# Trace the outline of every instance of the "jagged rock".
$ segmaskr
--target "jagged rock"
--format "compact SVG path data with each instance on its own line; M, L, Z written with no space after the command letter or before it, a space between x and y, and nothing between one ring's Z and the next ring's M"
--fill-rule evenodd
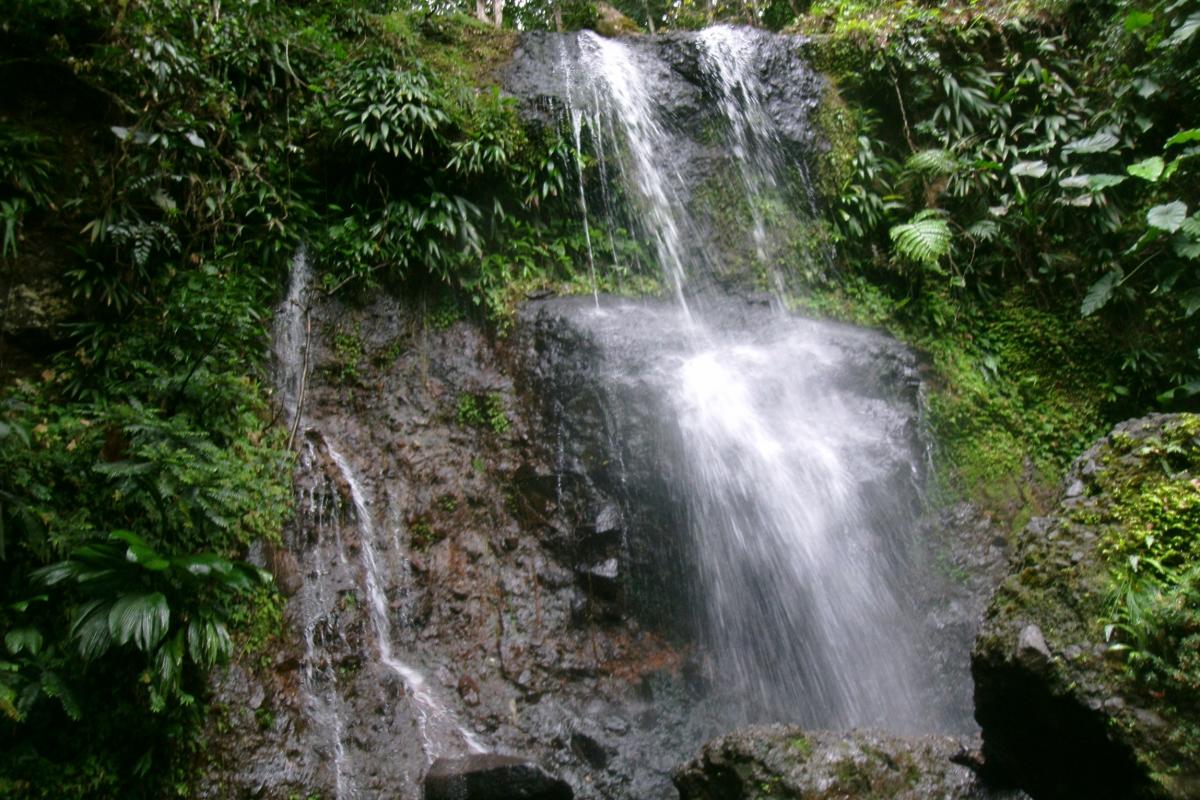
M424 791L425 800L572 800L574 795L569 785L550 774L533 762L517 757L494 754L475 754L461 758L441 758L434 762L425 778Z
M682 800L736 800L759 797L782 797L821 800L839 798L906 800L998 800L1024 797L1020 792L985 787L973 771L961 763L969 753L957 739L936 736L906 737L863 731L842 733L807 732L796 726L773 725L743 728L705 745L697 757L676 769L673 776Z
M993 595L973 652L972 669L975 679L976 718L982 727L983 751L989 771L1021 786L1040 800L1075 798L1194 798L1200 796L1200 766L1181 729L1197 723L1195 705L1166 703L1132 678L1119 651L1106 642L1105 629L1111 566L1099 550L1105 533L1125 524L1114 513L1113 491L1135 488L1150 475L1163 475L1158 456L1144 446L1189 419L1182 415L1155 415L1121 424L1077 460L1064 480L1060 506L1054 516L1032 520L1016 542L1009 575ZM1182 471L1173 480L1186 482L1196 476Z

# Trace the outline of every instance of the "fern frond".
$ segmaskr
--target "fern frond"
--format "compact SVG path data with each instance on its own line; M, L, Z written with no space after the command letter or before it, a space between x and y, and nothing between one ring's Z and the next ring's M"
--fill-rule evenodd
M935 148L921 151L911 156L905 163L905 169L924 175L933 176L954 174L961 166L959 160L948 150Z
M932 271L940 271L938 263L941 258L949 254L952 238L949 226L938 210L928 209L914 216L910 222L894 226L889 231L889 235L895 247L896 252L903 258L917 263Z

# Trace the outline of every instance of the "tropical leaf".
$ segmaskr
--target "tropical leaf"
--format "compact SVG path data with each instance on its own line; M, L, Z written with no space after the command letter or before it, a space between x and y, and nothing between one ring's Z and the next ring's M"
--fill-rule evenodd
M1200 29L1200 12L1192 14L1164 41L1159 45L1162 47L1174 47L1182 44L1193 37Z
M1119 142L1118 137L1109 132L1104 131L1085 138L1074 140L1064 145L1063 150L1065 154L1077 153L1084 154L1106 152L1113 149Z
M1194 141L1200 141L1200 127L1182 131L1169 138L1165 143L1165 147L1169 147Z
M1131 33L1141 29L1151 24L1154 19L1154 15L1150 12L1135 10L1128 14L1124 21L1124 26L1126 31Z
M1013 176L1026 177L1041 178L1048 172L1049 166L1045 161L1039 160L1034 161L1019 161L1011 168L1010 172Z
M1083 299L1081 306L1081 316L1086 317L1093 314L1105 306L1111 298L1122 277L1122 273L1115 269L1107 272L1089 288Z
M950 252L952 236L948 224L936 210L926 210L919 213L908 223L893 226L889 231L889 235L896 248L897 253L904 258L918 263L937 272L939 260Z
M35 628L28 626L11 630L5 635L5 645L10 654L16 655L24 651L35 656L40 652L43 641L43 635Z
M108 615L109 632L119 645L124 645L132 640L138 648L144 652L149 652L156 647L168 630L170 619L170 610L165 596L160 592L122 595L113 602Z
M1165 168L1165 162L1160 156L1154 156L1126 167L1126 171L1132 176L1140 178L1149 182L1157 182L1162 175Z
M82 717L82 710L69 687L55 671L45 670L41 676L41 690L50 698L57 699L66 713L72 720L79 721Z
M81 656L86 660L93 660L103 655L111 646L113 638L109 628L108 617L112 601L105 599L96 599L85 604L75 610L70 628L70 636L76 640Z
M1096 174L1088 175L1088 187L1094 191L1099 191L1119 185L1127 180L1126 176L1099 173L1101 174Z
M983 241L992 241L998 234L1000 229L999 225L995 220L989 219L982 219L969 226L966 230L967 235L975 239Z
M1187 218L1187 206L1179 200L1156 206L1148 210L1146 219L1148 224L1153 228L1171 233L1178 231Z

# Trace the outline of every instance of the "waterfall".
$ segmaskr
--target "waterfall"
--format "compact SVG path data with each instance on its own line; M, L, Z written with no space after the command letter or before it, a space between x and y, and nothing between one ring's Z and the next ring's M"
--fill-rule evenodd
M920 451L903 432L905 422L885 399L863 392L846 331L799 320L777 311L767 323L750 323L719 311L720 300L697 301L722 261L712 233L692 211L696 173L706 163L729 169L735 181L720 190L747 210L749 231L742 248L780 297L784 284L774 242L813 209L807 166L783 145L787 134L772 105L781 85L768 83L772 66L763 61L763 48L780 40L752 30L716 26L689 39L694 67L702 78L699 97L678 99L687 89L677 78L688 66L663 60L654 42L611 40L586 32L575 37L576 60L562 73L572 121L589 114L592 151L617 163L618 191L638 218L678 304L674 316L619 305L620 330L601 322L587 323L621 355L633 347L648 351L643 362L617 365L614 370L639 373L611 379L653 386L662 414L663 438L678 445L657 455L684 507L693 583L694 627L715 687L745 721L782 720L831 729L868 725L900 731L940 729L947 715L920 663L927 640L914 604L920 569L912 561ZM713 145L696 141L703 122L682 126L670 103L706 110L709 135L718 131L723 161L712 157ZM699 166L680 160L709 159Z

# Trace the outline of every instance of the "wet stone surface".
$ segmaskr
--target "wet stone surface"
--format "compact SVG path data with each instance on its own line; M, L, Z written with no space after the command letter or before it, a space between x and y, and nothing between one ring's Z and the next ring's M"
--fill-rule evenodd
M213 682L219 710L210 726L207 779L197 796L287 798L315 793L331 798L420 798L430 766L439 758L468 758L476 747L533 761L568 784L577 798L675 798L670 772L704 741L731 729L737 720L710 700L724 688L721 676L691 642L685 584L671 583L681 568L682 507L651 454L667 446L650 419L662 410L645 401L637 383L613 388L599 364L606 359L643 359L633 346L602 353L597 332L573 319L577 301L549 301L529 307L507 341L493 341L467 322L437 328L416 309L384 297L359 310L331 303L312 310L311 373L298 429L297 514L282 546L251 554L274 571L288 594L284 630L265 658L233 665ZM917 399L916 367L886 337L864 333L859 369ZM930 608L945 606L946 591L958 598L958 611L943 611L948 626L970 629L965 617L974 607L969 583L930 591ZM465 396L502 413L505 424L487 424L461 412ZM947 675L961 668L962 657L947 657ZM406 679L405 668L423 679L419 686Z

